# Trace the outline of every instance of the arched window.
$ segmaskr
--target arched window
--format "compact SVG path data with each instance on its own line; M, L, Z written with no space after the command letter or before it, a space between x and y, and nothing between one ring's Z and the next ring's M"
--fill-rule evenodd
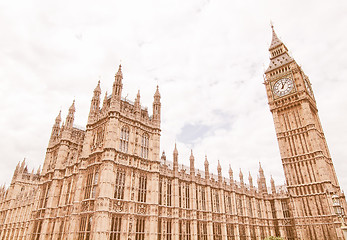
M148 157L149 142L149 138L148 134L144 133L142 136L141 147L141 157L147 159Z
M121 130L120 139L120 146L119 150L122 152L127 153L128 151L129 135L129 129L127 127L123 127Z

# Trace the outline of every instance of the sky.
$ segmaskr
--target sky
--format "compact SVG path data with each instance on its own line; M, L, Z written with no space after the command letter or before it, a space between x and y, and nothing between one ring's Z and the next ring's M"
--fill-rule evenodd
M0 28L2 33L0 39L0 157L0 182L9 185L16 165L25 158L29 168L37 169L43 162L54 120L60 109L64 120L72 100L76 100L75 125L86 126L93 90L100 79L102 94L111 92L115 74L121 62L123 73L123 97L134 99L139 89L141 94L141 104L148 107L151 113L154 92L158 84L162 98L161 149L171 161L175 141L179 152L179 163L187 163L192 148L196 167L202 169L206 154L210 164L210 172L216 173L218 159L221 163L223 175L228 176L229 163L237 180L241 168L246 180L250 171L255 183L260 161L268 181L272 175L276 183L282 185L285 181L272 118L267 102L263 74L269 63L269 47L271 40L270 20L274 25L278 36L286 45L291 55L301 66L310 79L318 106L319 114L341 187L347 189L346 163L347 153L347 78L347 1L293 1L208 0L172 1L167 0L127 1L86 1L0 1Z

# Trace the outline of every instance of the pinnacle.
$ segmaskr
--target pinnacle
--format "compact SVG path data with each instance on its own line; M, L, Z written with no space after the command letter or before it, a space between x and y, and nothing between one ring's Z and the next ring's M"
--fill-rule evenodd
M121 70L122 67L120 63L119 66L118 70L116 74L116 78L118 76L122 78L123 77L122 72L122 68Z
M97 85L95 89L94 88L94 92L96 92L101 93L100 82L100 80L99 80Z
M269 49L270 50L282 44L283 44L281 40L278 37L274 29L273 25L271 25L272 31L272 41L270 46Z

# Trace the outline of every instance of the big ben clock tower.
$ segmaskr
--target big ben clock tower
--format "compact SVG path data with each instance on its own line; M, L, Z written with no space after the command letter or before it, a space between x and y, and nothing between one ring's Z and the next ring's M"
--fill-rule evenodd
M322 128L314 95L309 78L305 74L293 58L289 56L287 48L277 36L272 25L272 41L269 49L270 55L270 63L264 75L268 101L273 118L289 195L291 200L296 230L298 239L339 239L342 234L340 227L337 223L338 219L333 209L332 196L337 195L342 202L342 206L346 209L346 201L340 189L333 164Z

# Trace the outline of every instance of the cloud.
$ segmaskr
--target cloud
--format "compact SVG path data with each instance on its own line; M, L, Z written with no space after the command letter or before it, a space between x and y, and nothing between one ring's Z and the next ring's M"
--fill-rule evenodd
M258 1L212 1L200 0L172 2L152 0L148 1L107 1L97 4L91 1L58 2L32 1L19 5L14 2L0 3L0 25L4 33L0 40L0 97L1 158L0 167L6 169L0 178L0 182L9 183L17 162L26 157L29 165L36 168L43 163L52 123L61 108L64 119L72 100L76 99L76 124L86 125L92 92L100 78L103 93L111 90L117 66L121 61L123 66L124 80L123 96L134 99L138 89L141 89L141 103L149 108L150 113L156 84L159 84L162 100L162 129L161 146L169 158L176 139L181 163L188 159L192 145L197 165L202 170L205 153L211 163L211 171L215 171L219 158L225 177L230 163L236 174L241 167L245 176L249 170L255 178L260 160L268 179L271 172L278 184L285 182L272 117L268 105L262 76L268 63L268 49L271 35L269 24L271 18L274 23L276 31L311 80L317 102L322 123L341 186L345 189L347 182L345 163L347 138L342 134L347 131L345 107L347 102L346 88L347 62L347 37L345 33L347 18L343 10L347 4L342 1L327 5L324 1L294 1L278 4L275 0Z

